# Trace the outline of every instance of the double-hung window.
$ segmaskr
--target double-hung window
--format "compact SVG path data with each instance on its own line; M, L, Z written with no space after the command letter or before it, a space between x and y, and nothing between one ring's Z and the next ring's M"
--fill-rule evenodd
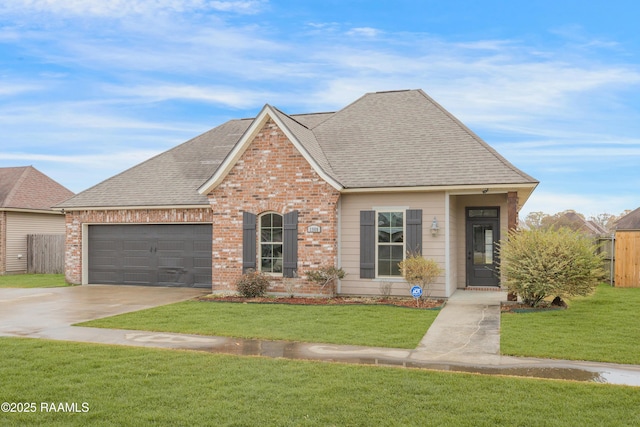
M272 273L281 274L283 270L283 216L276 213L264 213L260 218L260 233L260 271L267 273Z
M401 272L398 264L404 259L405 247L405 228L404 211L387 211L377 211L377 240L376 244L377 256L377 276L401 276Z

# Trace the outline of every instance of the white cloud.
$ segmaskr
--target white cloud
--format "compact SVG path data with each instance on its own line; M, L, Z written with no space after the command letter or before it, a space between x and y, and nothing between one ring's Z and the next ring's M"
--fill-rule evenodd
M356 27L358 28L353 28L347 32L347 35L354 36L368 37L372 38L377 36L382 33L381 32L380 30L374 28L368 27Z
M33 12L43 12L64 15L107 17L122 17L132 15L143 15L161 12L178 13L196 11L219 11L249 14L257 12L262 9L263 0L215 1L207 0L81 0L13 0L0 5L0 13Z

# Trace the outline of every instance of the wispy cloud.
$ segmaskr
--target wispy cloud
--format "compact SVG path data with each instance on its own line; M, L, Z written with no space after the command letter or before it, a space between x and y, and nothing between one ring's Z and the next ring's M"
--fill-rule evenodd
M0 5L0 13L11 13L28 11L35 12L43 12L63 15L109 17L118 17L163 12L171 12L218 11L251 14L259 12L262 8L264 1L257 0L223 1L201 0L102 0L98 1L92 0L13 0Z

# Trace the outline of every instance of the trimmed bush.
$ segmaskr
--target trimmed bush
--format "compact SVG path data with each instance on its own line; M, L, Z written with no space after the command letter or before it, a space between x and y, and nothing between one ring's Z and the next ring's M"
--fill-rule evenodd
M536 307L547 297L567 297L590 294L604 278L603 255L595 253L597 247L591 239L578 232L565 228L558 229L539 229L510 231L507 240L499 242L500 270L504 275L509 291L518 294L525 304Z
M251 298L264 296L270 283L268 277L259 271L251 270L241 276L236 283L236 288L241 295L247 298Z
M407 257L403 261L399 263L399 267L405 279L411 287L417 285L423 287L423 292L426 297L430 296L430 286L443 272L443 271L435 260L431 259L427 259L418 254L407 254Z

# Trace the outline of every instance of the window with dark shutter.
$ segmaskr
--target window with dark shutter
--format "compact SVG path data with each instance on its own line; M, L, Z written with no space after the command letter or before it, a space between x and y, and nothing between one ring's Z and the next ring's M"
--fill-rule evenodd
M422 209L406 210L406 253L422 255Z
M242 251L243 257L243 273L246 273L250 269L256 269L256 215L248 212L243 212L243 247Z
M292 278L296 273L297 268L298 242L298 211L292 211L292 212L285 214L283 218L284 232L283 245L283 277Z
M375 278L375 251L376 253L375 225L376 211L360 211L360 278Z

